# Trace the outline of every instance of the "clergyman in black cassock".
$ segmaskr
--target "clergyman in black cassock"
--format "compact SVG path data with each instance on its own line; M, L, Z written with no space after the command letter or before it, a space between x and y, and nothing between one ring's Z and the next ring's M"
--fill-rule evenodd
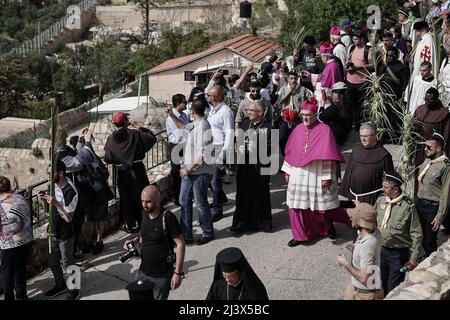
M238 153L238 161L245 159L245 164L238 164L236 179L236 207L230 231L240 233L246 231L259 231L270 232L272 228L271 203L270 194L270 175L265 175L261 174L261 168L269 167L271 163L262 163L268 161L270 154L270 133L271 127L269 122L262 120L256 123L247 118L242 123L242 129L245 130L243 147L244 154ZM261 159L261 153L265 154L266 159ZM265 145L267 152L264 152L263 144Z

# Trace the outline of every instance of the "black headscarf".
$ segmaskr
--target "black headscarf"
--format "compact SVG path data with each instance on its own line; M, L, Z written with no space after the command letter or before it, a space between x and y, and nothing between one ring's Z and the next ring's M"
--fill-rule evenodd
M222 272L231 272L237 270L239 271L241 280L244 285L250 300L269 300L268 295L265 287L248 262L240 249L233 247L225 248L217 254L214 273L214 278L210 290L206 299L211 301L211 289L213 286L214 282L223 278Z

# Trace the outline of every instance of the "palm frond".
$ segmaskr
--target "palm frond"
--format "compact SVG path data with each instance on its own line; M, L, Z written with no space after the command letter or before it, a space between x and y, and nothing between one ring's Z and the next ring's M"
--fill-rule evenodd
M306 35L306 29L304 25L300 30L297 30L292 32L288 35L289 39L289 46L290 46L292 50L298 51L301 49L303 41Z

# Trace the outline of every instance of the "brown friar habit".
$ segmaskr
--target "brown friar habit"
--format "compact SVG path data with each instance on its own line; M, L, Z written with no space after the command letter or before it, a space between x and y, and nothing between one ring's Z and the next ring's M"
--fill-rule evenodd
M240 231L249 230L257 231L259 230L267 232L272 230L271 204L270 195L270 175L261 175L261 167L269 167L271 163L262 164L260 160L260 150L261 146L260 141L265 141L267 149L267 156L270 156L270 131L271 127L269 122L265 121L256 125L247 118L242 123L242 128L246 130L245 137L250 135L249 140L258 145L258 149L254 149L257 154L257 163L251 163L249 153L247 147L245 154L245 164L239 164L237 169L236 182L236 209L233 218L232 226ZM263 135L265 139L261 139Z
M366 149L360 144L354 147L348 164L346 169L340 189L339 194L350 199L355 199L356 197L350 192L350 188L355 194L363 194L382 188L383 171L394 170L392 158L391 154L378 142L374 147ZM364 196L358 196L358 201L368 203L373 205L381 192L377 192Z
M444 150L446 155L449 156L450 146L450 123L449 110L443 106L440 100L436 107L430 109L426 104L419 106L415 112L416 119L420 121L422 125L418 129L419 134L425 139L433 134L433 129L444 137L446 144ZM419 145L416 157L416 165L419 165L423 163L425 159L424 150L424 145Z
M150 130L141 127L138 129L121 128L108 137L107 141L104 148L105 152L104 159L106 163L118 165L117 173L118 177L117 181L118 185L120 199L119 212L119 216L121 220L123 219L129 229L134 227L136 220L140 226L142 209L140 195L144 187L150 184L147 176L145 167L142 161L147 153L156 142L156 138Z

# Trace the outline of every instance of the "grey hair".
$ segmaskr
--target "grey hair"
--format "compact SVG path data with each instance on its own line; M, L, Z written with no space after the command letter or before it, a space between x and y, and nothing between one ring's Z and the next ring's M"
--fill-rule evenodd
M252 104L259 107L263 113L266 111L266 106L263 102L262 98L261 100L254 100L250 103Z
M376 126L369 122L368 122L361 124L359 132L361 133L361 131L366 129L371 131L374 134L378 133L377 132Z

